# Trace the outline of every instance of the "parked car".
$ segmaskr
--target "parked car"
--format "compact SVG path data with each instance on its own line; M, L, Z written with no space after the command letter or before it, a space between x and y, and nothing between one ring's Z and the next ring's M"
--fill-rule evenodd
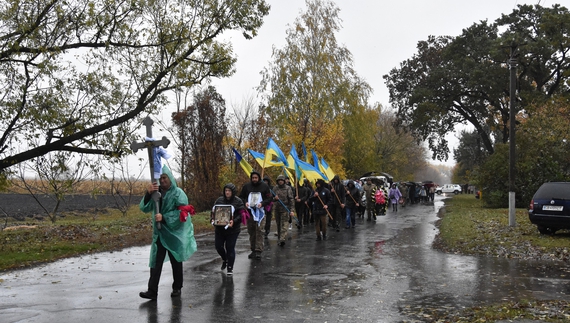
M444 184L446 185L436 187L436 191L435 192L439 195L443 194L444 193L450 193L459 194L462 190L461 186L457 184Z
M541 185L539 189L535 193L530 203L528 211L530 222L536 225L541 234L554 234L557 230L564 229L570 229L570 182L548 182Z

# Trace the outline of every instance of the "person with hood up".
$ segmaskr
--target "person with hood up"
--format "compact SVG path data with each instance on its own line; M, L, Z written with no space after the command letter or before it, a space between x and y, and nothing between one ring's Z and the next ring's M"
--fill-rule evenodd
M249 259L255 258L260 260L263 249L263 234L261 228L265 226L265 214L264 207L271 203L272 197L269 186L261 180L260 174L256 171L252 171L250 175L250 181L243 186L239 196L245 203L245 205L250 215L247 221L247 228L249 236L250 246L252 252L248 255Z
M311 202L313 206L313 211L312 213L314 217L316 233L317 236L316 241L326 240L327 221L328 209L332 203L332 197L330 191L325 187L325 183L323 179L318 179L316 182L316 187L313 195L311 198Z
M393 183L388 193L388 195L392 204L393 210L393 211L397 211L398 202L402 195L400 191L397 187L395 183Z
M183 190L176 186L176 181L166 164L162 169L162 173L159 180L159 184L155 183L150 184L145 195L139 204L140 210L146 213L152 212L153 222L153 232L149 263L150 275L147 291L139 293L140 297L153 300L157 300L158 288L163 265L167 253L170 260L173 274L173 280L171 297L180 297L183 284L183 275L182 262L188 259L197 250L197 246L194 235L194 228L191 220L181 216L181 209L188 205L188 199ZM150 197L154 191L161 192L159 203L159 213L155 209L155 201ZM160 222L160 227L156 224Z
M295 211L299 220L299 226L306 225L309 223L309 216L308 211L306 205L307 201L310 196L309 188L304 185L301 185L301 181L298 181L296 189L295 204ZM304 180L308 182L307 178Z
M356 215L356 211L359 206L358 202L361 198L360 193L353 180L349 180L347 184L346 195L346 203L345 207L346 215L346 229L353 228L355 227Z
M343 210L345 206L346 202L346 190L340 179L339 175L335 175L333 179L330 184L331 188L330 189L332 197L332 202L331 207L329 211L334 219L332 224L333 228L335 228L337 232L340 231L340 225L342 221L343 215Z
M284 246L287 236L289 220L294 216L294 195L291 186L287 185L285 179L285 175L279 175L276 180L277 184L273 189L273 193L274 195L273 200L276 220L278 233L279 246Z
M233 183L229 183L224 186L222 197L221 196L215 201L211 217L212 224L214 224L214 211L217 206L231 206L232 211L230 221L226 226L215 225L215 246L216 250L223 260L221 270L227 269L227 275L232 275L236 256L235 247L240 231L240 227L242 219L242 212L245 212L245 206L242 200L237 195L237 188Z
M265 218L264 233L265 231L264 237L267 238L270 232L271 224L273 216L272 212L273 208L273 202L271 202L271 203L264 207L265 213ZM262 180L270 187L271 187L271 180L269 176L265 175Z

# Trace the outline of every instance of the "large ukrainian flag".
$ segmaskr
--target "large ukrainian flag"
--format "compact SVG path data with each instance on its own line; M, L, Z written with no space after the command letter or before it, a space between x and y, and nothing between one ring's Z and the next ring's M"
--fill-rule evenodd
M248 176L248 178L251 174L251 173L253 170L252 166L244 159L242 157L239 153L235 148L232 148L233 152L234 151L236 158L237 161L242 168Z
M283 166L288 167L288 163L287 159L284 154L274 141L272 138L269 138L265 154L264 165L271 164L275 165L281 162L280 166Z

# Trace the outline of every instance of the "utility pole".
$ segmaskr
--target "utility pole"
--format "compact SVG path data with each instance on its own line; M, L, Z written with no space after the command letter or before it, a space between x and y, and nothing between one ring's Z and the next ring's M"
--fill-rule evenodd
M516 226L515 179L516 170L515 163L515 136L516 98L517 63L516 55L517 47L514 43L511 47L509 63L510 73L510 100L509 123L509 197L509 226L513 227Z

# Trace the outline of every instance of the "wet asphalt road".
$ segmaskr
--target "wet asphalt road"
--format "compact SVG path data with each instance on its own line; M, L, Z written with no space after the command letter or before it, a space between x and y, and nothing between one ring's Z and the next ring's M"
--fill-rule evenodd
M212 234L198 237L198 252L184 264L184 285L181 298L172 299L170 295L172 279L170 265L164 266L158 301L146 301L138 297L138 292L145 290L148 278L148 247L138 247L112 253L103 253L68 259L31 269L0 274L0 322L265 322L421 322L421 308L459 308L528 298L547 299L566 299L570 291L570 286L566 271L551 268L545 263L446 254L432 249L431 245L437 230L434 225L438 209L443 206L443 198L438 196L434 204L407 206L371 222L357 219L357 228L329 232L327 241L315 241L314 227L290 230L292 239L283 247L278 246L274 234L267 241L262 260L248 260L248 236L245 230L239 235L234 277L228 277L220 270L221 260L215 251Z

